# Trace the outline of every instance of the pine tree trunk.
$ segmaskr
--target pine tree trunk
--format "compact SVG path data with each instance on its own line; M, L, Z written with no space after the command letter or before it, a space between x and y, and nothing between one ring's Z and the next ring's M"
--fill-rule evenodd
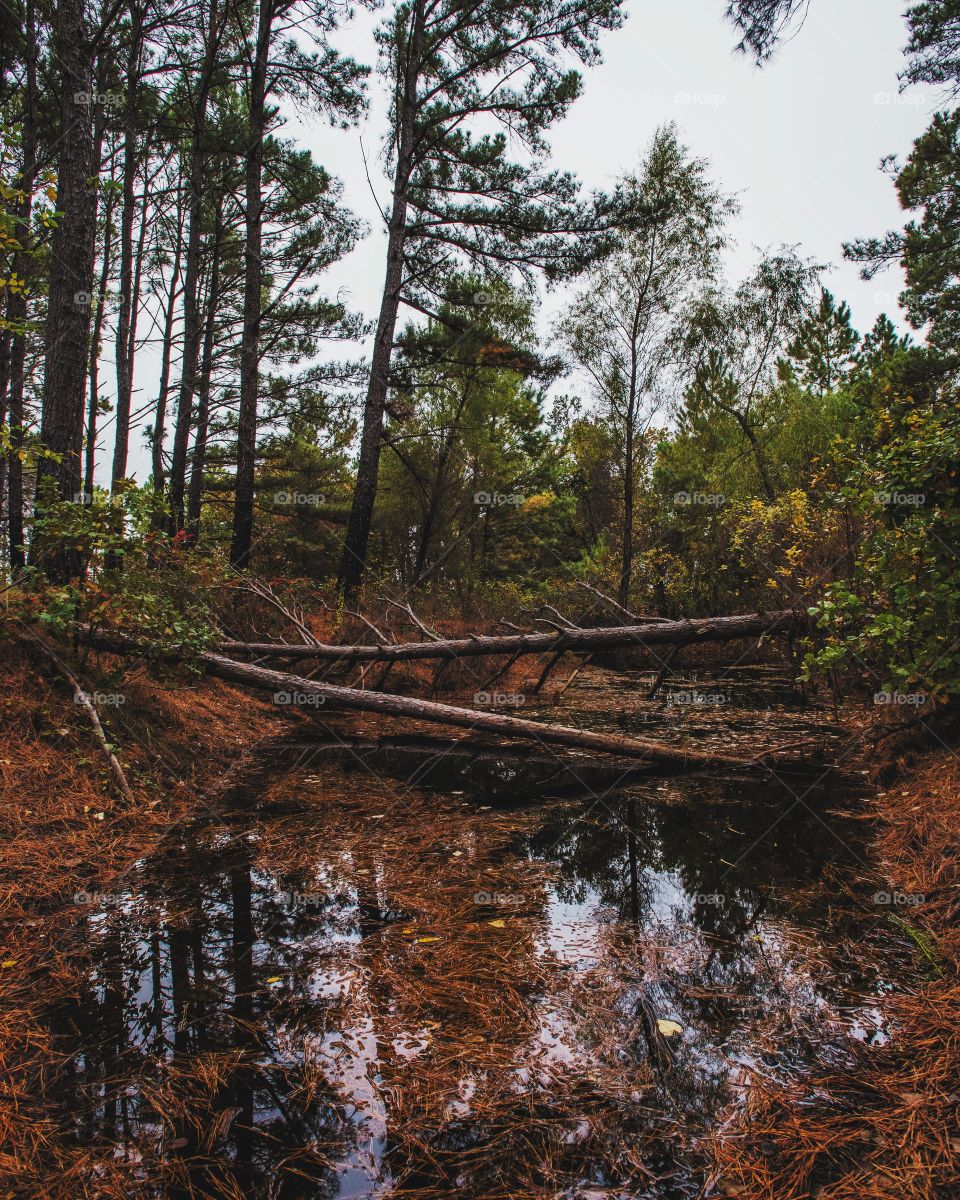
M425 20L423 0L416 0L410 44L408 51L401 104L398 149L391 214L389 222L386 272L365 403L355 490L339 573L338 590L349 600L358 592L366 565L367 550L377 488L384 413L389 389L391 361L402 287L407 227L407 195L413 163L414 128Z
M133 364L130 352L135 308L133 293L133 266L134 254L133 233L136 210L135 184L138 161L136 130L136 109L139 86L139 61L142 38L140 13L136 6L131 6L132 17L131 44L126 66L127 74L127 88L125 101L122 185L122 201L120 227L119 309L115 346L115 358L117 391L115 425L115 443L111 474L112 488L126 475L128 453Z
M99 392L99 361L105 305L105 294L108 286L111 261L112 240L110 230L114 204L113 191L107 197L104 221L104 242L97 304L90 341L88 404L85 440L84 491L85 497L92 497L94 491Z
M219 296L222 200L218 200L218 207L212 252L213 256L205 324L204 342L201 362L196 429L192 458L186 523L185 527L194 539L199 532L203 492L203 473L205 468L210 405L210 396L217 312Z
M77 500L81 491L81 462L89 329L94 273L97 209L95 179L100 166L95 160L92 120L93 84L84 0L60 0L54 19L54 59L59 65L62 130L58 168L58 209L62 214L51 242L51 267L45 340L45 373L42 394L41 442L56 456L40 459L37 483L48 477L54 479L60 499ZM64 551L43 564L50 578L66 581L80 566L74 553Z
M155 407L151 451L153 484L155 492L162 493L165 485L165 473L163 455L172 353L173 333L180 276L180 270L183 247L183 206L178 204L176 242L171 269L170 283L164 313L163 345L158 393Z
M196 93L190 154L188 227L184 274L183 307L183 338L181 376L169 478L170 530L176 532L183 528L187 461L195 391L201 333L198 300L202 228L202 212L206 181L205 125L214 64L219 39L216 32L218 0L210 0L205 51Z
M272 0L260 0L256 45L250 83L249 143L247 151L245 177L245 271L240 376L240 398L238 419L236 484L230 561L240 571L248 566L251 552L255 481L257 419L263 274L262 257L262 199L263 141L265 133L266 85L273 20Z

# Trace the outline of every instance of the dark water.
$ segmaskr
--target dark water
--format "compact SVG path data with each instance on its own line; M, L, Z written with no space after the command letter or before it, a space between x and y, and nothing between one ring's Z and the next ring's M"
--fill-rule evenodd
M63 1120L82 1144L97 1144L136 1163L143 1195L311 1197L409 1196L694 1197L708 1176L703 1137L737 1110L756 1080L789 1077L841 1036L883 1040L879 1003L897 969L883 914L873 902L868 859L850 780L662 778L582 758L566 768L549 752L507 750L480 755L445 742L397 738L384 745L331 732L277 754L274 769L224 808L172 833L161 851L142 861L115 893L77 897L79 925L90 956L88 991L52 1020L63 1047L74 1054L62 1084ZM814 725L818 719L772 688L765 704L726 712L727 725L700 726L689 736L730 741L735 727ZM571 701L578 721L637 728L628 706L600 709L610 686L598 672Z

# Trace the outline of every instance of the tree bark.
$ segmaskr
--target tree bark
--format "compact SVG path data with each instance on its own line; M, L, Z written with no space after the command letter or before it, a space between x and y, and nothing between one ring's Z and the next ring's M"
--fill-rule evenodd
M164 491L165 477L163 453L166 424L166 415L172 355L173 330L179 286L181 259L183 247L183 205L178 202L177 215L177 234L171 270L170 284L164 314L163 344L159 386L154 418L151 451L153 486L158 495Z
M42 457L38 468L38 484L45 476L54 479L59 499L76 500L81 493L81 464L88 340L94 271L97 205L95 179L100 165L95 160L91 113L94 100L90 47L83 0L60 0L54 19L54 60L59 63L62 134L58 167L58 209L62 214L51 242L51 267L45 340L45 370L42 397L41 441L56 457ZM43 564L50 578L66 582L79 569L76 555L64 551Z
M803 626L806 618L801 609L774 612L678 621L664 621L628 626L569 628L556 633L526 633L380 645L338 645L322 644L315 646L263 643L221 642L218 648L223 653L265 657L355 662L387 662L445 658L450 659L509 654L538 654L572 650L598 651L623 647L643 648L658 645L682 646L702 642L721 642L780 631L789 632Z
M410 697L343 687L238 662L214 653L203 653L198 657L209 673L230 682L281 695L303 695L337 707L492 733L500 737L516 738L640 759L671 770L734 769L776 761L775 754L763 755L751 760L719 753L669 745L625 736L600 733L448 705Z
M218 199L214 236L210 281L206 308L204 342L201 364L196 429L191 464L191 470L186 523L185 527L192 537L196 538L199 530L203 493L203 474L205 467L210 406L210 394L217 312L219 296L222 200Z
M127 77L125 98L121 212L120 223L119 304L115 348L115 359L117 392L115 422L115 443L111 474L112 489L126 475L129 441L129 430L134 363L131 351L135 333L136 301L133 295L134 257L133 231L136 214L135 182L139 159L136 124L140 77L139 67L142 42L142 11L135 3L130 8L132 25L130 34L131 40L126 66Z
M240 373L236 482L230 561L237 570L244 570L249 564L252 541L255 481L257 420L263 275L262 252L262 210L263 141L265 133L267 76L272 35L273 0L260 0L255 48L250 81L248 143L245 168L245 271Z
M426 17L422 0L415 0L410 43L408 47L402 89L398 87L399 123L392 207L388 227L387 264L364 411L355 489L338 578L338 589L346 599L352 600L358 592L366 565L367 550L377 489L384 413L388 394L393 347L402 289L407 227L407 197L413 163L414 129Z
M181 375L169 477L170 531L176 532L183 528L186 472L200 342L200 319L198 299L202 230L203 202L206 185L206 152L205 147L206 117L219 38L218 31L218 0L210 0L204 54L194 102L189 171L189 196L187 242L184 271L183 308L183 338Z
M114 194L111 188L107 197L104 218L104 239L96 309L90 341L88 400L85 441L84 480L83 488L85 497L92 498L94 491L97 428L99 411L99 362L105 306L105 298L109 280L112 244L111 227L114 203ZM98 143L103 135L98 132Z

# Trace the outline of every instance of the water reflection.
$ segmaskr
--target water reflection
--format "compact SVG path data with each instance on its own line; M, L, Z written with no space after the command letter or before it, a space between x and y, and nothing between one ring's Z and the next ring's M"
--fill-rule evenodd
M92 957L88 990L54 1018L55 1031L74 1056L63 1086L64 1108L78 1141L109 1143L138 1164L149 1194L277 1197L420 1196L695 1196L703 1181L697 1138L757 1074L789 1071L810 1056L823 1022L838 1021L875 1031L871 1003L883 986L881 950L863 941L863 918L831 881L863 854L856 826L828 813L837 798L811 793L804 802L764 781L656 780L634 770L616 781L582 765L559 773L556 760L524 762L508 753L483 766L431 747L357 745L289 750L294 764L219 822L200 823L171 838L163 853L141 864L129 891L86 906L81 916Z

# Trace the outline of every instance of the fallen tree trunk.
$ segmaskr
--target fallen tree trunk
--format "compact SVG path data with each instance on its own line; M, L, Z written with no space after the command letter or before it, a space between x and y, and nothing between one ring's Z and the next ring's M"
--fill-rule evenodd
M802 610L789 609L774 612L678 621L661 621L629 626L571 628L552 633L539 632L501 635L480 635L463 638L377 645L309 645L228 641L219 644L218 649L223 654L265 658L304 659L351 662L386 662L443 658L453 659L495 655L556 653L577 650L592 652L623 647L641 648L658 645L683 646L698 642L720 642L777 632L793 632L802 627L807 617Z
M745 766L790 765L772 753L748 761L728 754L669 745L648 740L591 731L443 704L411 697L362 690L324 683L291 674L237 661L215 653L204 652L197 657L210 674L227 681L285 697L283 703L305 705L330 702L337 707L487 732L514 739L521 738L554 745L598 751L638 759L673 770L710 769L741 769Z

